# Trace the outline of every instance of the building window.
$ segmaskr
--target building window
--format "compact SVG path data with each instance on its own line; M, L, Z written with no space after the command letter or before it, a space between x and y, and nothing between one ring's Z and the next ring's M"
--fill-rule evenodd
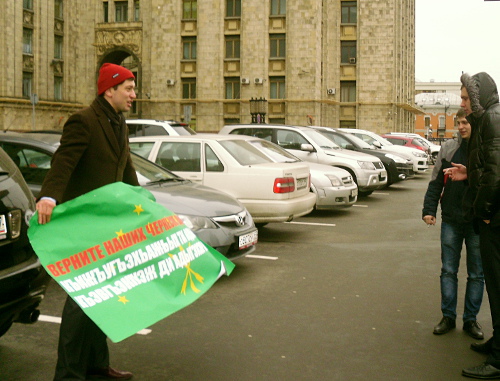
M196 79L184 79L182 82L183 99L196 99Z
M430 116L424 116L424 126L428 128L430 127Z
M445 120L446 122L445 116L439 116L439 124L438 128L441 129L445 129L446 127Z
M356 121L340 121L340 125L339 123L340 128L351 128L353 129L357 128L356 125Z
M197 1L195 0L183 0L183 19L197 19Z
M140 19L140 4L139 0L134 0L134 21L139 21Z
M354 81L341 81L340 86L340 101L343 102L355 102L356 100L356 82Z
M183 59L186 60L196 60L197 43L196 38L197 37L186 37L182 39L183 45Z
M23 93L23 97L30 98L30 97L32 93L32 88L33 74L29 72L23 72L23 84L22 89Z
M28 54L32 54L32 46L33 34L33 30L28 28L23 28L23 53Z
M62 53L63 47L63 37L61 36L56 35L55 37L54 35L54 58L57 59L62 59L63 57L63 51Z
M285 77L270 77L270 99L285 99Z
M341 63L346 64L355 64L356 62L356 41L341 41Z
M236 77L232 78L226 78L225 81L225 98L228 99L240 99L240 79L239 77Z
M24 9L33 10L33 0L23 0L23 7Z
M55 0L54 5L54 14L55 18L59 19L63 19L63 0Z
M349 1L345 2L341 2L341 22L344 23L357 23L357 3L354 1Z
M286 0L271 0L271 15L286 15Z
M270 37L270 57L273 58L285 58L286 56L286 39L285 34L271 34Z
M54 99L59 101L62 100L62 90L63 78L58 76L55 76L54 79Z
M109 22L109 9L108 2L103 2L103 22Z
M241 0L226 0L226 17L241 17Z
M239 59L240 57L240 37L238 36L227 36L226 39L226 51L225 58L230 59Z
M128 20L128 1L116 1L115 4L115 21L118 22L127 22Z

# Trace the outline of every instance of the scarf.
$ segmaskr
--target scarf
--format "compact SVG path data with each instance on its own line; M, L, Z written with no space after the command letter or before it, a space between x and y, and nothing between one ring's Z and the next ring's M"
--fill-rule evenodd
M121 112L117 113L108 101L102 96L97 96L96 99L98 103L107 117L115 133L117 140L119 144L120 148L123 148L125 144L124 138L125 138L124 134L126 130L125 118Z

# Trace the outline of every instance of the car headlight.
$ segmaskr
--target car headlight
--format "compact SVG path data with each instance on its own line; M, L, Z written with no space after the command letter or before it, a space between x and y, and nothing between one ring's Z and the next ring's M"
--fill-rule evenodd
M341 180L336 176L331 174L326 174L325 176L329 179L333 187L334 186L339 187L339 186L343 186L343 184Z
M412 151L412 154L417 157L427 157L427 154L423 152L417 151Z
M180 214L178 215L186 226L193 231L196 231L202 229L216 229L218 228L216 224L209 218L201 216L183 215Z
M365 169L371 170L375 170L375 167L373 163L369 161L358 161L360 168Z
M388 153L385 154L386 157L391 159L398 163L406 164L406 160L403 158L399 156Z

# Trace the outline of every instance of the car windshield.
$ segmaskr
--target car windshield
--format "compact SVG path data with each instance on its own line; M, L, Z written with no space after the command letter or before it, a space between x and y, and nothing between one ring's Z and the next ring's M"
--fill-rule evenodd
M262 152L247 141L243 140L222 140L218 142L239 164L244 166L257 164L268 163L274 162L267 156Z
M170 126L180 135L194 135L197 133L189 127L189 125L182 123L170 123Z
M130 141L129 144L131 151L141 156L141 157L148 158L151 151L154 145L154 142L134 142Z
M311 140L322 148L327 149L339 149L341 148L337 144L327 137L319 132L315 130L306 130L308 131L304 131L304 134Z
M182 178L163 168L147 160L134 153L131 153L133 164L135 168L140 185L143 186L148 184L160 182L175 181L183 180Z
M384 145L390 146L393 145L392 143L382 137L378 136L376 138L368 134L354 132L353 135L359 138L368 144L373 145L374 142L377 141Z
M375 147L372 146L356 136L348 134L337 134L330 131L326 130L320 132L324 134L324 135L333 140L337 143L340 147L345 148L349 145L353 145L354 146L363 149L369 149L373 150Z
M300 159L290 153L279 146L275 144L268 141L259 139L260 140L253 140L248 142L268 155L272 159L276 162L296 162L301 161Z

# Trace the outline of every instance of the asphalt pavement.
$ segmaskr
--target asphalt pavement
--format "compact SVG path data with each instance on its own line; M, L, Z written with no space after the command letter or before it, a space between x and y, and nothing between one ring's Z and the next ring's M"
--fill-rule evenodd
M457 329L442 336L432 335L432 329L441 319L440 306L439 275L440 271L439 226L427 228L420 217L423 198L430 176L430 172L361 198L352 208L333 212L314 212L290 223L270 224L260 230L258 247L253 256L238 260L231 276L222 278L195 303L150 327L150 331L110 345L112 366L133 372L135 381L169 381L350 380L464 380L460 369L482 363L485 357L468 349L475 340L463 333L461 319L457 319ZM16 324L0 341L0 381L48 381L52 379L57 353L58 323L65 297L63 291L54 283L41 306L42 320L33 325ZM486 294L478 319L488 338L492 331ZM463 257L459 279L459 316L462 312L466 277L465 262Z

